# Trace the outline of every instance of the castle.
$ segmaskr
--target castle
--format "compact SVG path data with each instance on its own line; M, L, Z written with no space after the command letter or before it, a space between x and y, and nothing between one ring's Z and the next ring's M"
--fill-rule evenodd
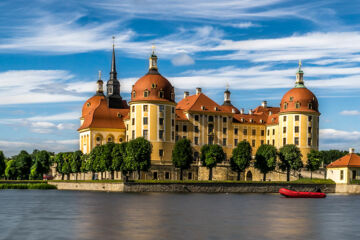
M142 178L149 179L178 179L177 172L172 165L172 150L176 141L181 138L187 138L191 140L194 154L194 166L185 173L185 179L207 179L206 169L199 164L199 154L201 146L205 144L218 144L222 146L227 157L227 161L219 165L215 170L214 179L223 180L232 179L233 174L229 168L229 161L233 149L241 140L246 140L251 144L254 155L261 144L272 144L278 149L286 144L294 144L298 146L303 156L304 164L311 149L318 149L319 143L319 120L318 101L315 95L305 87L302 68L300 63L296 76L295 86L284 95L279 107L269 107L265 101L259 106L247 113L232 105L229 88L224 91L224 103L219 105L203 93L200 87L193 96L186 91L181 101L175 103L175 90L171 83L163 76L159 72L156 53L153 51L149 59L149 71L134 83L131 92L131 99L128 103L122 99L120 91L120 83L117 77L115 58L115 50L113 45L112 59L110 77L106 84L106 96L103 89L103 82L100 75L97 84L97 90L95 95L86 101L82 108L81 125L78 130L80 139L80 150L84 153L90 153L95 146L111 142L119 143L140 137L148 139L152 145L151 163L152 167L148 173L142 173ZM250 167L242 177L249 180L256 178L256 169ZM280 177L275 174L271 179L275 180Z

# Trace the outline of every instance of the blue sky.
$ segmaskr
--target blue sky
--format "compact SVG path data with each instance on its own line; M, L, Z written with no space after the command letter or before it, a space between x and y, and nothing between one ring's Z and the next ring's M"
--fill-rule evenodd
M232 92L232 101L238 108L253 109L266 99L273 106L278 106L283 95L294 84L298 61L302 59L306 85L318 96L321 114L320 149L346 149L351 146L360 149L360 133L358 125L360 118L359 96L360 84L360 2L347 0L305 1L268 0L176 1L144 0L59 1L55 0L9 1L0 2L0 107L0 147L8 157L24 149L31 151L35 148L53 151L70 151L78 148L77 130L83 102L94 94L98 71L103 71L103 81L109 78L112 36L116 36L117 67L121 85L122 96L128 100L131 85L147 71L148 58L152 44L156 44L160 72L175 85L178 101L186 89L193 93L196 87L202 87L204 92L219 103L223 102L223 91L228 83Z

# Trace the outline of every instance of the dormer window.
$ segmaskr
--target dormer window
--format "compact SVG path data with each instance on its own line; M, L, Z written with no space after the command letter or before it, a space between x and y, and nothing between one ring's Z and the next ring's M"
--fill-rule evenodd
M122 117L121 113L117 113L117 117L121 118Z
M172 91L171 96L171 100L174 100L174 93Z
M300 108L300 103L298 102L297 101L295 105L296 109Z
M136 96L136 91L133 91L133 98L137 97Z
M309 109L313 109L313 107L312 103L309 103L308 106Z
M286 103L284 103L284 109L286 110L288 106L288 104Z
M218 111L218 109L215 105L214 110L217 111Z
M293 97L290 97L290 102L294 101L293 100Z
M156 88L157 86L157 84L156 83L152 83L152 88Z
M164 98L164 91L162 90L159 91L159 96L160 98Z
M146 89L144 92L144 97L148 97L149 95L149 91Z
M89 101L87 104L87 107L90 107L91 105L91 103Z

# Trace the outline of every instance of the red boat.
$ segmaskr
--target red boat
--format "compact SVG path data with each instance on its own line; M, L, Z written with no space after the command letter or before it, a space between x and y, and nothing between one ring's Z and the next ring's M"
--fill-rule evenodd
M321 192L303 192L293 191L285 188L281 188L279 191L280 194L286 197L291 198L325 198L326 196L326 194Z

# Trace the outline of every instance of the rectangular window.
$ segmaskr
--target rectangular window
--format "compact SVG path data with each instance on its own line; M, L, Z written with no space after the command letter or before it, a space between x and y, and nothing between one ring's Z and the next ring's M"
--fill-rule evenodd
M192 172L189 172L188 175L188 180L191 180L192 178Z
M163 130L159 130L159 139L163 140L161 139L163 139L164 131Z
M295 133L299 133L299 126L295 126Z
M272 145L275 146L275 140L273 138L272 143Z
M148 139L148 130L143 130L143 137L146 139Z
M159 112L162 112L163 114L164 110L164 105L159 105Z
M311 122L312 120L312 116L308 116L308 121Z
M227 128L223 128L223 134L226 134L227 132Z
M213 144L213 136L208 136L208 144Z
M267 140L267 144L269 145L270 144L270 140Z
M312 131L312 127L308 127L308 133L311 133Z
M159 125L164 125L164 118L159 118Z
M311 146L312 144L312 138L308 138L308 146Z
M176 131L179 131L179 125L176 125Z
M275 135L275 129L273 129L272 134Z
M187 126L185 125L183 125L183 132L187 132Z
M261 136L264 136L265 134L265 130L261 130Z
M208 122L213 122L214 121L214 117L213 116L209 116L208 118Z
M144 117L143 120L143 124L146 125L148 124L148 117Z
M286 127L283 127L283 133L286 133Z
M223 117L223 122L226 123L227 121L227 117Z
M175 111L175 108L173 106L172 108L172 112L174 115Z
M157 172L153 172L153 180L157 180L158 178L158 173Z
M299 121L299 115L295 115L295 121Z
M198 145L198 139L200 138L196 137L195 136L194 141L195 145Z
M237 146L238 144L238 139L234 139L234 146Z
M245 127L243 130L243 135L247 135L247 129Z
M159 156L162 157L163 155L163 149L159 149Z
M176 135L175 141L177 142L179 139L179 135Z
M286 145L286 138L283 138L283 145Z
M252 140L252 147L255 147L255 140Z
M175 138L175 133L176 132L172 131L172 140L176 139Z
M129 126L128 128L129 125L127 123L126 127L126 130L128 130Z
M135 118L132 118L132 125L135 125Z
M344 170L340 170L340 180L343 180L344 178Z
M237 135L238 135L238 128L235 128L234 130L234 134Z
M255 136L256 134L256 130L254 129L252 129L252 136Z
M148 105L143 105L143 110L144 112L148 112Z
M265 144L264 143L264 140L261 140L261 145Z
M194 132L197 133L199 132L199 127L198 126L194 126Z
M194 115L195 121L199 121L199 115L195 115L195 117Z
M226 146L227 140L226 138L223 138L223 143L222 141L223 146Z
M270 133L270 129L267 130L267 134L269 137Z
M285 115L283 118L284 123L285 121L286 123L286 119L287 119Z
M135 139L135 130L132 130L132 139Z
M214 133L213 132L214 128L213 124L209 124L208 127L208 134Z
M172 125L173 127L175 122L174 119L172 119Z
M132 106L132 112L135 112L135 106Z
M297 137L294 138L294 143L295 145L299 145L299 138Z
M169 172L165 172L165 179L170 179L170 173Z

